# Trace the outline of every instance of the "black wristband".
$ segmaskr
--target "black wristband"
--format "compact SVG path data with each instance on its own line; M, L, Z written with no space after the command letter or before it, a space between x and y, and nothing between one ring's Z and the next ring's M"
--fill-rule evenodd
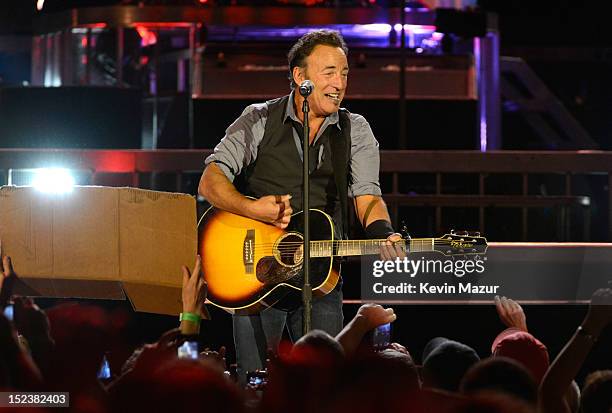
M395 232L389 221L382 219L373 222L368 225L365 229L366 234L367 238L372 239L386 239L391 235L395 233Z

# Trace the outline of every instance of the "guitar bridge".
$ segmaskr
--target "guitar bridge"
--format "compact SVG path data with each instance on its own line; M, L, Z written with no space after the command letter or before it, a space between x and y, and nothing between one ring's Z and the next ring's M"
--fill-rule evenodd
M246 234L243 245L243 264L245 268L245 272L248 274L254 274L254 260L255 238L255 232L253 229L249 229Z

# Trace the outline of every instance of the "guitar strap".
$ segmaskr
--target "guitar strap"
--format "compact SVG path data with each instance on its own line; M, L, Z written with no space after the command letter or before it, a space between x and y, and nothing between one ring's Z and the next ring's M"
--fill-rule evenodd
M340 129L334 128L330 137L331 153L331 158L334 172L334 176L339 198L341 210L343 234L343 239L348 239L348 181L349 165L351 142L351 135L349 113L346 109L339 109L339 115Z

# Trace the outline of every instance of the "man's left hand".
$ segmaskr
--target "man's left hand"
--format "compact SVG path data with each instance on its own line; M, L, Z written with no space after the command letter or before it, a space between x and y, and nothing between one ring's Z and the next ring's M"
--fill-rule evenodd
M381 248L381 259L386 260L393 260L398 257L402 258L406 257L405 247L401 241L403 240L401 234L397 233L392 233L387 239L385 243Z

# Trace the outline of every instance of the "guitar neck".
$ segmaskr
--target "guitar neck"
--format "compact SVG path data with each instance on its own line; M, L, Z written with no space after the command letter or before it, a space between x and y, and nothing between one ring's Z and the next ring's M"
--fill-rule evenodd
M341 240L331 241L327 240L319 241L311 241L311 247L310 256L314 258L319 257L342 256L351 256L376 255L380 254L380 248L386 243L386 239L372 239L370 240ZM426 252L434 250L435 238L423 238L421 239L410 239L407 243L404 239L395 243L411 252Z

